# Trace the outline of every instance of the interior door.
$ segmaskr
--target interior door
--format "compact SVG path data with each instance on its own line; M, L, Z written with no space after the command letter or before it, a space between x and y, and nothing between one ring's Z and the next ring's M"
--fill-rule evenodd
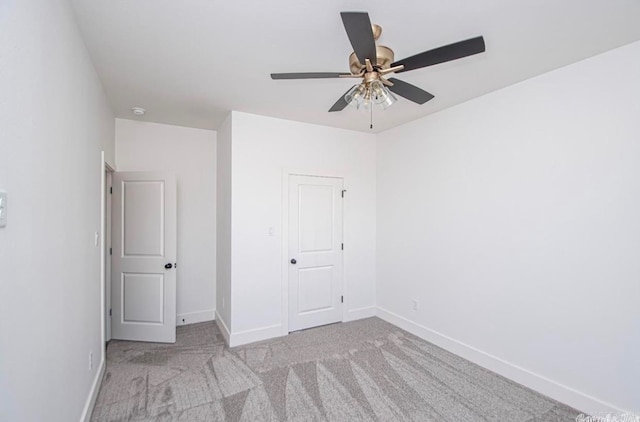
M289 180L289 310L289 332L342 321L342 267L343 201L342 197L343 179L337 178L290 175Z
M176 334L176 216L176 179L174 174L161 172L117 172L113 174L112 257L112 339L174 343Z

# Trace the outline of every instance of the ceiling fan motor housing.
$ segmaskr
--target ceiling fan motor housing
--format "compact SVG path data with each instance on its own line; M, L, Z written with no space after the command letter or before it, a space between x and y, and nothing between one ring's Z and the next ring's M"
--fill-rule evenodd
M389 68L394 61L394 54L393 50L385 46L376 45L377 63L373 65L381 69L385 69ZM360 62L354 51L349 57L349 62L350 70L352 74L357 75L361 74L365 68L365 64Z

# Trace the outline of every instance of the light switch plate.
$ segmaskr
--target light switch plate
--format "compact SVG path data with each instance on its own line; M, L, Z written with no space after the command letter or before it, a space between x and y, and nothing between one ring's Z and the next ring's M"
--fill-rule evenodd
M6 226L7 218L7 194L4 190L0 190L0 227L4 227Z

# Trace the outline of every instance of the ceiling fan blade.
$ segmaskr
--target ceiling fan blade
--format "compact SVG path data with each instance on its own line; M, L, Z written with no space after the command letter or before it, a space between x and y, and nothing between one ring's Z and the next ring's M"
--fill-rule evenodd
M389 86L388 89L393 92L405 98L418 104L423 104L435 97L433 95L413 85L395 78L389 78L388 81L392 82L394 86Z
M331 112L342 111L348 104L345 99L345 95L353 88L351 88L340 97L336 102L328 111Z
M326 72L310 72L306 73L272 73L271 78L275 80L286 79L305 79L328 78L338 78L342 77L351 76L350 73Z
M485 51L485 45L483 37L479 36L474 38L440 47L438 48L426 51L393 63L391 66L404 65L404 69L396 72L399 73L417 69L477 54Z
M364 64L366 59L369 59L373 64L377 64L376 46L371 24L368 13L364 12L341 12L342 20L350 42L360 63Z

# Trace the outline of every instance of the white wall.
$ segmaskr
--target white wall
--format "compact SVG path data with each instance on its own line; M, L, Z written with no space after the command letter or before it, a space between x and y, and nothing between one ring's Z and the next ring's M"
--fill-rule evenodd
M0 420L26 422L53 421L67 422L80 420L99 369L101 354L101 325L100 246L94 246L94 232L100 232L101 149L105 151L108 160L113 163L114 118L76 26L67 2L62 0L33 0L29 1L2 1L0 7L0 187L8 192L8 224L0 232ZM93 353L93 368L89 369L89 352Z
M640 42L607 53L524 82L378 135L378 302L382 316L459 353L584 410L639 409L640 349L640 258ZM411 311L413 300L419 300L419 310Z
M228 341L231 319L231 205L232 193L231 189L232 171L232 114L230 113L219 129L217 147L217 196L216 200L217 210L217 265L216 298L217 322Z
M170 171L176 173L178 188L177 205L178 211L177 264L177 304L178 324L186 324L214 319L215 306L216 254L216 131L121 119L116 119L116 162L118 171Z
M282 187L283 169L327 172L344 176L345 187L348 191L345 206L345 304L350 319L373 315L375 311L375 214L376 176L375 172L376 148L374 135L242 113L233 111L232 158L232 305L231 330L238 343L271 336L281 331L282 322ZM275 227L275 236L268 236L269 227Z

